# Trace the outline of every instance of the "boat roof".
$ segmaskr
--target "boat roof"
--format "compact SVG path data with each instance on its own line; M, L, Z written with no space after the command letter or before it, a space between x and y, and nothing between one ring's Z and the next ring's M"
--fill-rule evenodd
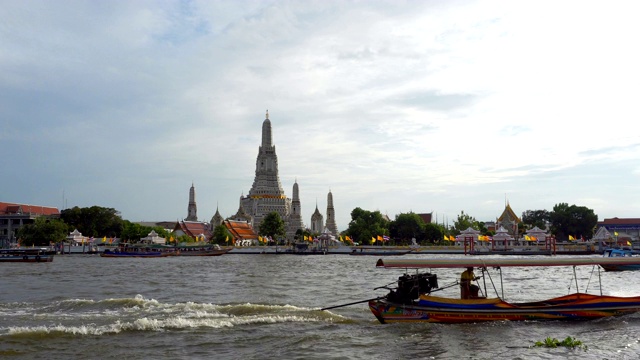
M543 266L568 266L591 265L640 265L640 256L638 257L620 257L616 258L606 257L581 257L553 258L511 258L507 259L503 258L481 258L477 257L459 258L437 259L379 259L376 264L377 267L392 268L456 268L479 267L520 267Z

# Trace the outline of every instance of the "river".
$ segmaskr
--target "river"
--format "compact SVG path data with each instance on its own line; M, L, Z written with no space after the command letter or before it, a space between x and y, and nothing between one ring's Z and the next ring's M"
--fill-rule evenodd
M553 359L637 359L640 355L640 315L581 322L505 322L451 325L439 324L379 324L365 303L326 311L319 308L362 300L386 294L373 288L394 282L402 271L375 268L375 256L326 255L322 256L269 255L227 255L217 257L176 257L141 259L102 258L96 255L57 255L52 263L0 263L0 358L19 359L147 359L151 358L182 359ZM575 291L572 268L509 268L504 270L505 299L509 301L538 300ZM603 293L623 296L640 295L639 272L601 272ZM580 267L577 272L581 292L599 293L598 275L589 267ZM587 345L579 349L531 347L548 337L564 340L569 335ZM440 286L454 283L462 270L442 269L437 272ZM459 290L453 286L441 293L454 296ZM423 256L452 257L448 255L418 255Z

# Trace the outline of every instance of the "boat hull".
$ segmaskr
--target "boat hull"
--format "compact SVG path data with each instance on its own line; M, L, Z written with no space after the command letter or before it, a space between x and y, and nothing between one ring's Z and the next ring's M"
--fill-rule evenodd
M0 256L0 263L9 262L30 262L34 263L45 262L53 262L53 255L22 255L20 256Z
M509 303L497 298L489 299L452 299L423 295L412 304L393 303L385 299L369 301L369 306L371 311L381 323L410 322L461 323L497 321L554 320L586 320L614 316L620 316L640 311L640 297L628 297L600 296L589 294L577 293L544 301L528 303Z
M606 271L633 271L640 270L640 265L599 265Z
M156 258L161 257L174 256L178 255L178 252L114 252L106 251L100 254L101 257L116 258Z
M186 251L181 251L176 255L181 256L220 256L225 254L229 252L231 249L223 249L219 250L208 250Z

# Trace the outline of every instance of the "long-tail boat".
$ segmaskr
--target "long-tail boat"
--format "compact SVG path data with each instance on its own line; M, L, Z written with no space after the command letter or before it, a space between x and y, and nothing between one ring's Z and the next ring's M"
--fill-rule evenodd
M624 315L640 311L640 296L626 297L603 295L601 285L599 295L577 292L549 299L526 302L506 302L503 295L497 294L497 286L493 286L496 291L496 297L491 298L461 291L461 298L448 298L431 295L438 288L437 274L427 273L405 274L399 278L397 288L383 287L389 290L388 295L368 301L370 310L381 323L408 322L425 322L458 323L494 321L550 320L584 320ZM378 259L377 267L412 269L463 268L476 268L481 270L483 279L487 276L493 284L489 269L493 268L500 272L500 279L502 283L502 268L536 266L542 267L559 266L572 266L574 270L573 275L577 286L576 266L586 265L640 265L640 257L626 257L622 258L578 258L492 259L471 258L445 259ZM594 271L598 268L598 277L600 267L594 266ZM485 281L485 289L483 294L487 294Z

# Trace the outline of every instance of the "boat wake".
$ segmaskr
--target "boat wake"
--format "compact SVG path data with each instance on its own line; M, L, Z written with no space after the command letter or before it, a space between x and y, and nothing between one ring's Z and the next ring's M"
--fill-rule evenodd
M315 309L284 305L250 304L252 303L217 305L219 304L188 302L180 303L165 303L138 295L133 298L122 298L98 300L72 299L42 305L27 303L0 304L0 324L9 322L9 318L14 326L4 327L0 326L0 337L50 337L84 335L95 336L140 331L161 331L206 328L230 328L252 325L300 322L343 322L347 320L341 316Z

